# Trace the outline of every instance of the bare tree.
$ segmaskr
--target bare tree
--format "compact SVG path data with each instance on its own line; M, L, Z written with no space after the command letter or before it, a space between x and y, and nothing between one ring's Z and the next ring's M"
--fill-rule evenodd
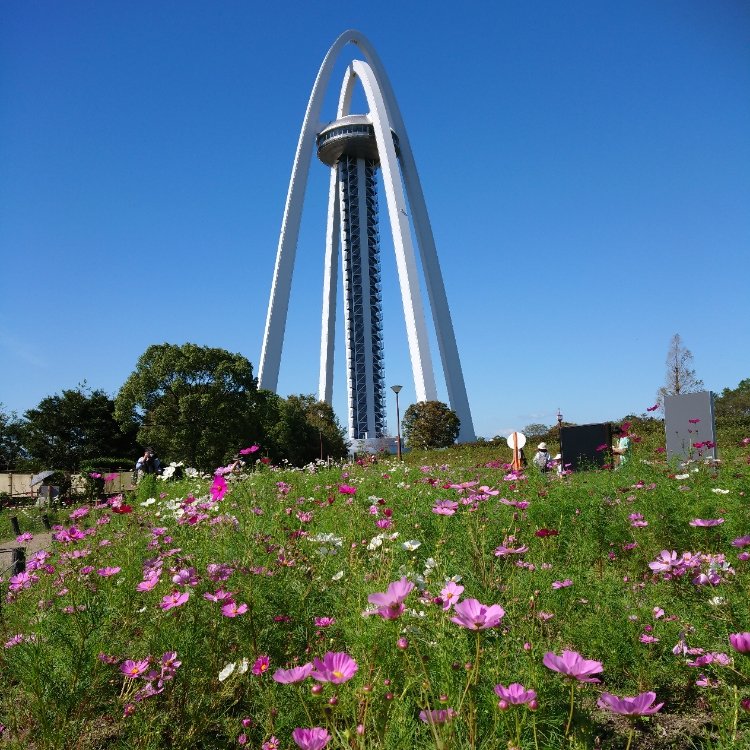
M691 351L684 346L679 334L675 334L672 338L666 359L666 373L665 384L657 391L657 399L662 405L665 396L696 392L702 390L704 386L703 381L697 378L692 367L693 355Z

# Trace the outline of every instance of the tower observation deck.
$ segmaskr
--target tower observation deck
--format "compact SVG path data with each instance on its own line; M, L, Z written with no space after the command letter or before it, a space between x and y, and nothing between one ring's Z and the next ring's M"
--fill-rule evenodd
M378 221L377 171L379 159L374 127L366 115L347 115L329 124L316 137L318 159L336 171L340 202L347 380L349 437L355 440L382 438L386 430L386 394L384 374L379 228ZM398 144L397 136L392 134L396 149Z

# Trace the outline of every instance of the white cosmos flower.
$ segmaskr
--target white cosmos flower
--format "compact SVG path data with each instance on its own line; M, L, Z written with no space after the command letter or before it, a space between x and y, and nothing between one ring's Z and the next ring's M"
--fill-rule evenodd
M139 504L142 506L146 507L152 505L156 503L156 499L154 498L149 498Z
M332 576L331 580L334 581L338 581L342 578L344 574L344 573L343 569Z
M713 493L720 494L729 494L729 490L727 490L719 488L714 488L711 490Z
M249 662L247 658L243 658L239 664L237 668L237 675L241 675L246 673L249 667Z
M421 546L421 542L417 540L409 540L402 543L402 548L407 551L415 551Z
M688 474L690 473L687 473L683 474L675 475L674 479L681 480L688 479L690 475Z
M235 663L228 663L219 673L218 678L221 683L231 676L235 669L236 665Z
M372 539L366 548L370 551L373 551L383 545L383 535L379 534Z

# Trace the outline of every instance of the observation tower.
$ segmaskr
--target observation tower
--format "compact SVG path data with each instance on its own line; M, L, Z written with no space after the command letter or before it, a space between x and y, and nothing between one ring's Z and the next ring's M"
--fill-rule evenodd
M357 31L347 31L338 38L323 60L308 103L295 157L281 230L258 375L259 387L276 391L298 237L307 178L314 147L320 160L331 168L326 236L319 385L319 400L331 404L333 387L334 339L339 247L341 251L346 352L349 437L354 440L375 440L385 436L386 416L377 173L381 172L394 248L417 401L438 400L412 233L416 238L451 408L461 420L459 442L474 441L474 429L447 300L423 193L406 131L386 73L371 44ZM353 60L344 73L336 117L331 123L320 125L323 99L336 57L350 43L357 46L366 60ZM360 81L370 110L366 115L350 113L354 84Z

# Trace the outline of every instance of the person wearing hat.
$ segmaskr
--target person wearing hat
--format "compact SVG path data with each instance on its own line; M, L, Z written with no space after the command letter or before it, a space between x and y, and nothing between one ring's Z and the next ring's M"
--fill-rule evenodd
M558 476L562 476L564 472L564 468L561 453L559 453L554 456L553 461L553 465L556 469Z
M532 460L533 464L543 473L547 472L548 468L548 463L550 460L550 456L545 441L538 444L538 449Z

